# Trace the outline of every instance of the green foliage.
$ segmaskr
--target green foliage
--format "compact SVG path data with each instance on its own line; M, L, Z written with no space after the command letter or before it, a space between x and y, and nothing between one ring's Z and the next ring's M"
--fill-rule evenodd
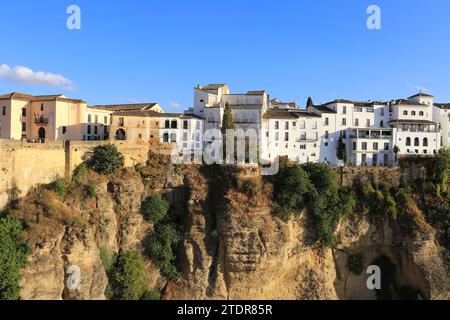
M160 293L158 291L154 290L149 290L142 296L141 300L160 300Z
M170 206L169 202L158 195L154 195L146 198L142 203L141 208L141 212L147 220L149 220L156 224L163 220L167 216Z
M308 97L307 102L307 108L309 107L313 107L314 105L313 101L311 97Z
M111 272L111 277L110 277L113 299L122 300L141 300L148 291L148 287L149 281L145 266L144 261L139 252L135 251L128 252L120 252Z
M356 183L356 187L359 201L359 205L361 212L366 213L372 216L377 217L383 217L387 216L395 220L397 219L398 212L396 200L391 193L391 186L386 182L377 182L374 184L368 181L360 181Z
M114 173L123 166L123 158L122 154L118 151L116 146L111 144L97 146L94 150L93 155L89 161L89 165L92 169L100 174L105 175L113 174Z
M87 179L89 171L87 164L83 162L75 168L72 179L77 185L81 185L85 183Z
M348 259L347 264L348 270L357 275L361 275L364 270L365 258L364 254L363 253L360 253L349 256Z
M178 277L179 273L175 265L176 257L174 251L181 239L180 234L175 225L170 223L157 224L154 231L146 241L146 253L159 268L162 274L167 278L174 279Z
M347 158L346 145L343 140L343 131L342 133L341 131L340 136L338 143L337 154L337 158L345 163L347 162Z
M288 166L281 168L275 179L274 197L276 202L284 209L284 213L290 212L292 214L299 215L306 206L307 197L312 192L312 186L307 173L305 171L300 165L296 165L292 166Z
M20 291L19 282L21 278L20 270L25 267L27 258L29 251L28 246L23 243L21 239L21 234L23 230L22 224L18 219L8 215L0 219L0 300L18 300Z
M85 187L84 193L86 198L90 198L89 199L97 197L96 196L96 191L95 186L92 181L89 181L87 185Z
M450 177L450 148L441 148L435 158L435 178L439 187L439 193L447 191L448 181Z
M57 193L57 194L61 200L64 200L69 190L69 188L66 183L64 179L58 179L51 183L50 188Z
M277 204L274 213L282 219L287 220L293 215L297 215L301 213L303 209L307 209L311 217L317 233L317 237L323 246L333 246L335 242L334 232L338 223L340 218L353 213L356 202L355 196L353 192L340 188L338 178L335 172L325 164L308 164L303 167L298 165L290 166L283 166L275 178L274 198Z
M116 256L114 253L105 248L100 248L100 259L107 273L109 273L114 265L115 264Z
M227 102L224 109L224 112L222 124L222 129L223 133L225 133L227 129L235 129L235 125L231 108Z

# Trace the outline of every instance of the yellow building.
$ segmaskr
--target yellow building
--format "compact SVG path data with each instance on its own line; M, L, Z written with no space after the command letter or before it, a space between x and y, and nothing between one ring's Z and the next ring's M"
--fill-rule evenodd
M109 139L113 140L142 141L142 142L155 141L159 141L159 135L160 119L161 113L150 110L135 110L131 111L119 111L112 113L112 120L110 128L111 134Z
M84 130L83 125L86 113L87 105L83 100L77 99L71 99L63 95L52 95L36 96L15 92L0 96L0 139L8 139L17 140L26 139L33 142L49 140L81 140Z

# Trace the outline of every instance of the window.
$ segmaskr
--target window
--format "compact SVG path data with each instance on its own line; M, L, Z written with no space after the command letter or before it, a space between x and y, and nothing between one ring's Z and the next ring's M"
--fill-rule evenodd
M327 116L325 119L324 125L327 126L329 125L329 119Z
M183 129L187 130L188 128L188 122L189 121L185 120L183 122Z
M92 118L91 114L88 114L88 123L91 123L92 122Z
M367 119L366 122L366 126L368 127L372 126L371 125L370 119Z
M285 132L285 141L289 141L289 132Z
M422 111L420 111L419 116L424 116L424 112Z
M44 105L42 102L40 108L41 112L44 112Z
M188 135L185 131L183 134L183 141L185 141L185 143L188 139Z
M366 154L362 154L361 159L362 165L366 165L367 163L367 156Z
M166 120L165 123L165 128L168 129L170 128L170 120Z
M88 125L87 128L87 134L90 135L91 133L91 125Z
M378 144L379 143L375 142L373 144L373 149L374 151L378 151Z
M343 114L347 114L347 107L345 106L343 106Z
M163 136L163 142L169 142L169 134L168 133L164 133Z
M420 141L419 138L415 138L414 141L414 146L419 146L420 145Z
M22 117L26 117L27 115L27 109L26 108L22 108Z
M307 136L306 132L301 132L300 135L300 140L306 140Z
M171 142L176 142L177 141L177 137L176 133L171 133L170 138L171 138Z
M275 121L275 130L279 130L279 121Z
M104 135L107 135L108 134L108 130L106 129L108 129L105 125L104 127ZM105 138L105 140L106 140L106 139Z
M414 111L412 111L411 114L412 116L416 116L416 112Z
M329 131L325 131L325 139L328 139L329 137Z
M325 142L324 146L325 144L325 147L328 147L329 144L327 143L329 142Z
M366 152L367 148L367 142L362 142L362 150L365 150Z
M343 118L342 121L342 125L345 126L346 124L346 118Z
M355 120L355 126L358 127L359 125L359 120L357 117Z
M96 126L94 126L94 134L97 135L98 133L98 127Z
M357 150L357 143L355 142L353 142L353 149L351 150Z
M289 130L289 122L285 122L285 130Z
M306 128L306 124L305 120L304 120L300 122L300 129L305 129Z
M119 117L119 126L124 126L124 117Z
M412 138L408 137L406 139L406 146L411 146L411 139Z
M5 116L6 116L6 106L3 106L2 109L2 115Z
M292 123L293 128L294 127L296 127L296 122L294 120Z
M425 138L423 140L423 146L426 147L428 146L428 140L429 139Z
M381 128L384 127L384 121L380 121L380 126Z
M376 154L374 154L372 160L372 165L375 166L377 165L378 159L378 155Z
M269 131L266 131L266 138L270 137L269 136Z
M104 118L104 124L108 124L108 118L106 115Z
M384 149L385 151L389 151L389 147L390 147L389 143L384 143Z
M406 109L404 112L403 110L403 115L406 116L408 115L408 111Z
M26 123L24 122L22 122L22 132L26 132Z
M305 150L306 150L306 145L300 145L300 149Z
M98 122L98 115L95 115L95 124L99 123Z

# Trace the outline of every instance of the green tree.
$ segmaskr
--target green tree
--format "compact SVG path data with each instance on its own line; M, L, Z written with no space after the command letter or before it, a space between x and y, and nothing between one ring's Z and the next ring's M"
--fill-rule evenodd
M222 133L225 134L227 129L235 129L235 125L231 108L227 102L225 105L223 118L222 125Z
M148 197L142 202L141 211L145 218L151 221L156 224L163 220L167 216L170 206L169 202L158 195L154 195Z
M435 177L438 184L441 192L446 192L449 178L450 170L450 148L441 148L437 154L435 158Z
M145 245L146 247L146 253L159 268L162 274L167 278L174 279L178 277L179 273L175 265L176 257L174 251L181 239L179 232L174 224L169 223L157 224L153 233L151 234Z
M294 165L281 168L275 179L274 197L279 206L285 209L279 211L285 219L287 217L286 210L292 214L300 214L302 210L306 207L307 197L311 193L312 187L308 175L300 165Z
M8 215L0 219L0 300L17 300L19 297L20 289L19 282L21 278L20 270L25 267L27 258L29 251L28 246L23 243L21 239L21 234L23 230L22 223L16 218Z
M343 132L341 130L340 137L338 143L337 154L337 158L345 163L347 162L347 158L346 145L344 142L343 136Z
M102 145L95 148L92 156L89 162L90 167L95 171L103 175L107 175L111 174L115 172L123 166L123 156L118 150L116 146L111 144Z
M149 281L145 266L144 260L138 251L131 251L129 252L120 252L111 272L111 284L113 296L113 299L120 300L140 300L147 294L148 290Z
M393 149L393 150L395 157L395 165L398 165L398 155L400 151L400 149L396 144Z
M315 106L314 105L313 101L311 97L308 97L307 104L307 108L311 107Z

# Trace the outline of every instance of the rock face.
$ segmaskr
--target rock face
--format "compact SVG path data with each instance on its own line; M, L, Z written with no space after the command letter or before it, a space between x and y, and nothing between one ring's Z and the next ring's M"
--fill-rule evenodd
M142 250L141 243L153 230L153 226L145 221L140 213L141 200L150 193L156 192L163 195L171 202L173 211L185 225L184 238L177 254L182 275L178 280L168 281L160 276L158 269L147 259L150 286L161 288L164 299L376 299L375 292L367 288L366 281L368 277L365 271L377 258L386 257L395 267L395 281L390 285L397 296L402 287L408 286L416 288L424 299L450 299L450 277L441 257L431 227L424 228L412 236L404 236L396 226L387 221L376 221L365 215L357 215L341 222L336 233L338 244L334 249L322 249L316 242L307 213L286 223L272 215L271 184L263 182L261 177L245 168L240 170L192 166L184 169L183 174L171 171L150 188L144 185L141 178L136 172L129 170L107 179L99 178L95 181L96 198L80 201L80 195L67 199L65 204L54 200L55 194L41 194L42 201L30 200L21 208L24 213L20 217L29 225L28 238L32 248L27 267L23 271L21 299L105 299L104 293L109 281L100 257L103 250L116 253L120 250ZM348 270L348 258L356 254L364 254L363 273L358 275ZM67 284L73 275L67 273L73 265L81 270L79 287L70 289Z

